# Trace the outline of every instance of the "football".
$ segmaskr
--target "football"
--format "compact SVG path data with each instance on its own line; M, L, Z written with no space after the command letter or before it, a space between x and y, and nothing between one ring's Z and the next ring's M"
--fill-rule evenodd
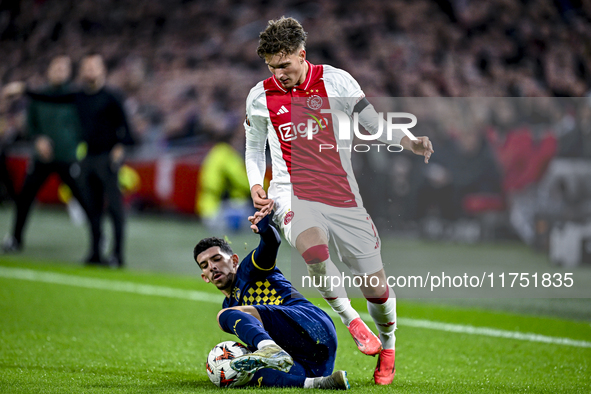
M238 387L247 384L251 379L254 374L240 373L234 370L230 366L230 362L235 358L251 352L241 343L233 341L226 341L216 345L210 352L207 358L206 368L209 379L215 385L219 387Z

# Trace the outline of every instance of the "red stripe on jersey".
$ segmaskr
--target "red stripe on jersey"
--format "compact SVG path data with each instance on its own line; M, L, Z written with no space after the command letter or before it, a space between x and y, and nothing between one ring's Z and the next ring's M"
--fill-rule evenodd
M323 79L323 66L312 65L308 61L309 69L306 79L301 85L287 91L280 86L273 76L264 81L264 85L270 118L280 143L283 157L286 163L293 187L295 196L303 200L314 201L337 207L357 207L355 196L350 187L346 172L343 168L339 154L336 150L337 144L333 128L332 119L329 115L320 113L320 109L329 109L330 105ZM317 131L312 140L307 140L308 120L312 120L313 129ZM320 151L318 147L322 144L331 145L336 148ZM318 126L317 119L322 126Z
M269 111L271 121L276 132L280 143L283 158L286 164L288 172L291 176L291 140L295 135L291 126L291 96L279 85L274 76L263 81L264 88L266 93L267 107ZM287 111L283 110L284 107Z

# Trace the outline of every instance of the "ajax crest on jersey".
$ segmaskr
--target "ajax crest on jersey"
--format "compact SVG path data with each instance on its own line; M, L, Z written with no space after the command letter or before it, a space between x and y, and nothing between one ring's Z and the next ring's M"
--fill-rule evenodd
M323 104L323 101L321 97L317 95L313 95L307 98L307 105L310 109L315 110L317 110L321 108Z
M206 365L208 377L212 383L219 387L237 387L245 385L252 379L253 374L234 371L230 366L230 362L235 358L251 352L242 344L234 341L225 341L215 346L210 352L208 356Z
M288 225L290 223L294 216L294 212L293 211L289 211L285 214L284 221L284 225Z

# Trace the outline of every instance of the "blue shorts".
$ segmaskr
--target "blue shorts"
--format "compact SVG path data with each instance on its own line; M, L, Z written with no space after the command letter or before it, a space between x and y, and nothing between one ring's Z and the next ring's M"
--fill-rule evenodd
M310 303L303 303L291 305L254 305L258 311L265 329L273 340L281 347L292 356L294 360L304 368L306 377L328 376L333 372L337 347L337 339L335 327L331 318L323 311Z

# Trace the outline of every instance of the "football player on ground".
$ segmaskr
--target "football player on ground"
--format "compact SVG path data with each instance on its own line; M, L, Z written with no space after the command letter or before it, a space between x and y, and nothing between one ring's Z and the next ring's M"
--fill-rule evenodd
M260 244L240 262L238 255L234 253L226 241L215 237L202 239L194 248L194 258L201 269L203 280L216 286L225 296L222 310L218 313L217 320L222 331L235 335L255 352L233 359L230 367L239 372L253 374L250 385L273 387L296 387L346 390L350 387L345 370L333 372L337 346L337 338L334 324L328 315L297 292L276 266L276 258L281 239L276 229L269 225L269 216L258 211L249 220L253 223L251 228L260 235Z
M245 158L254 206L262 212L269 212L272 200L275 204L274 222L283 230L286 239L302 256L306 262L309 275L319 285L318 290L348 328L359 348L364 354L380 356L373 376L376 384L391 384L395 373L395 352L396 302L394 291L388 287L380 253L380 240L372 221L364 208L353 173L350 159L351 141L339 141L336 135L338 116L323 118L322 109L338 110L349 116L357 112L360 124L373 134L377 134L379 129L378 114L366 98L358 83L345 71L326 65L315 65L306 60L305 42L307 34L296 19L283 17L277 20L272 20L261 34L257 53L265 62L272 76L260 82L251 90L246 102L246 149ZM332 288L326 278L341 275L329 256L329 239L337 251L338 256L351 270L353 274L368 277L360 288L367 301L367 307L378 329L380 340L375 336L352 307L344 288ZM398 144L404 148L424 157L426 164L434 150L428 137L409 138L402 130L394 130L393 139L377 138L387 144ZM292 100L303 102L304 111L318 123L312 140L306 138L306 125L292 115L298 110L297 105L292 106ZM267 195L262 186L266 168L265 159L265 147L268 140L270 148L273 178ZM319 142L327 146L339 146L339 150L319 151Z

